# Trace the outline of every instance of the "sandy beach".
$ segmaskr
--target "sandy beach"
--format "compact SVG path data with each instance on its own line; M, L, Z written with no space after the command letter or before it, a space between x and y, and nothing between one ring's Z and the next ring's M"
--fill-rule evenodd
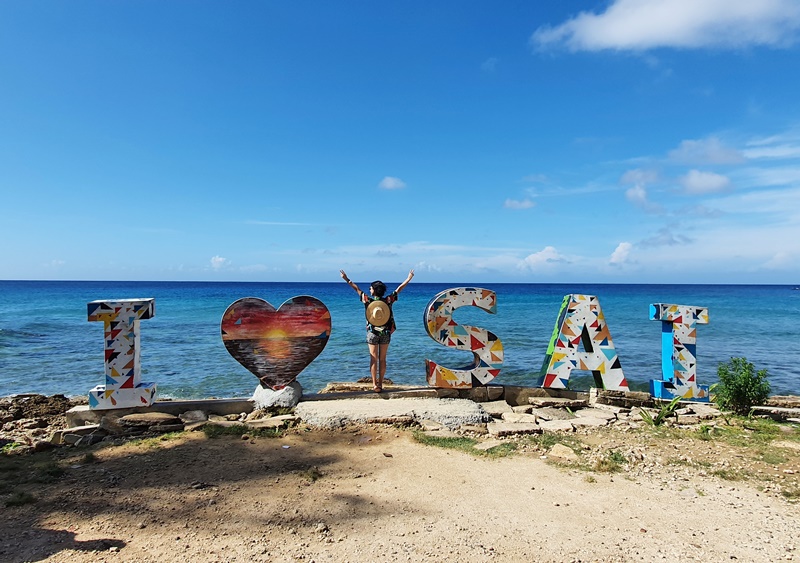
M29 493L36 501L3 508L0 561L136 562L179 561L657 561L775 561L796 559L800 526L798 503L800 456L797 425L783 425L767 451L725 440L698 440L696 431L589 429L548 441L536 436L501 439L497 451L514 449L511 456L488 456L419 443L420 430L383 425L354 425L338 430L312 429L302 424L275 438L244 435L207 436L203 431L107 442L88 447L61 448L29 455L3 455L4 499L9 500L8 488ZM562 441L579 453L572 462L557 458L553 443ZM620 464L608 463L615 451Z

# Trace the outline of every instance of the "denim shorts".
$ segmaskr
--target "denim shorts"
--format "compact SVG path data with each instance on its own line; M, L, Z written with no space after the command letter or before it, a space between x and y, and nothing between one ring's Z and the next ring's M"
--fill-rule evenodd
M380 333L376 333L368 329L367 334L367 344L390 344L391 334L388 330Z

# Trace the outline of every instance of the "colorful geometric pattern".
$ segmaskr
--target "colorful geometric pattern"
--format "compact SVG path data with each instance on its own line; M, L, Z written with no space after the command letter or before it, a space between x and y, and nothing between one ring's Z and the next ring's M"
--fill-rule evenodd
M452 312L461 307L468 306L477 307L491 314L496 314L496 293L487 289L463 287L446 290L435 296L426 307L425 316L427 332L431 338L447 347L462 350L470 350L473 354L473 363L458 369L449 369L430 360L425 359L428 386L446 388L469 388L486 384L498 375L502 367L504 355L502 342L496 335L484 329L458 324L452 319Z
M152 318L155 314L155 299L101 300L87 303L88 321L102 321L104 325L105 349L105 385L98 385L89 392L89 405L91 409L106 409L150 406L156 398L157 387L155 383L144 383L140 381L140 349L139 320Z
M297 296L286 301L277 310L265 300L251 297L238 300L228 307L221 320L221 336L226 349L237 361L258 378L263 386L278 390L293 382L298 374L320 354L327 344L331 330L331 317L328 308L318 299L308 296Z
M592 371L597 388L627 391L628 386L597 296L574 294L564 296L559 314L540 373L539 385L546 388L566 389L572 369ZM578 350L583 343L584 353Z
M662 321L662 380L650 380L651 396L663 399L672 399L678 396L690 401L709 402L709 387L696 384L696 325L709 323L708 308L672 304L656 303L650 305L650 320Z

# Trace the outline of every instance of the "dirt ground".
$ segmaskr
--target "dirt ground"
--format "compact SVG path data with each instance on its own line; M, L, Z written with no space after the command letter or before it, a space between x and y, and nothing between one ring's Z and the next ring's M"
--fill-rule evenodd
M6 505L0 514L0 561L108 562L347 561L779 561L800 559L799 494L800 432L795 425L781 425L780 435L764 447L747 445L747 429L741 441L702 438L668 429L628 432L602 429L556 437L507 440L517 448L509 457L486 457L418 442L412 429L368 425L330 432L298 427L277 438L226 435L215 438L196 432L23 455L3 455L0 460ZM555 464L549 449L558 440L579 452L575 462Z

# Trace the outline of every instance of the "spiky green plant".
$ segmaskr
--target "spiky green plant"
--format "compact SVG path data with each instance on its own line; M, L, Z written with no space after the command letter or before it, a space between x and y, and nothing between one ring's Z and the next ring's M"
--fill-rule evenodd
M682 397L674 397L669 403L661 405L658 413L655 418L647 411L643 410L640 411L640 415L646 423L652 426L661 426L667 418L673 415L678 406L678 404Z

